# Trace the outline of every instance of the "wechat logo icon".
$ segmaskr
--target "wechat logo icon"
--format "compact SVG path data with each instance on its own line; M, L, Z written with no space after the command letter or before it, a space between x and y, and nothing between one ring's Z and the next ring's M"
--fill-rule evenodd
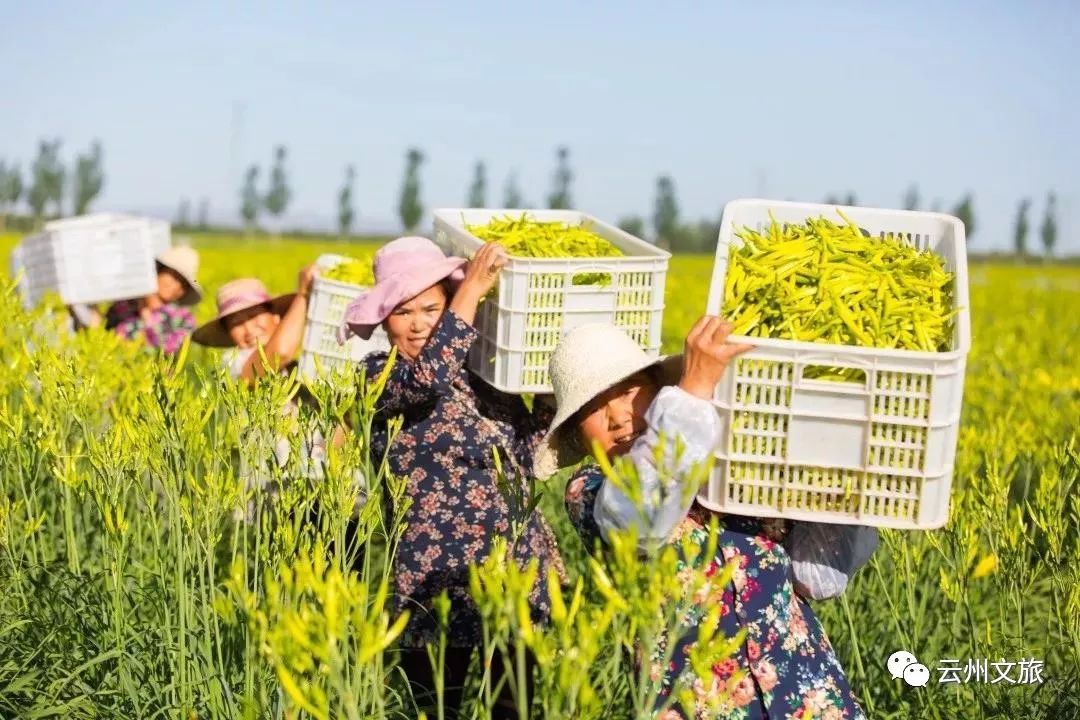
M926 665L921 664L913 654L904 650L893 652L886 662L890 675L895 679L903 679L910 687L923 687L929 682L930 672Z

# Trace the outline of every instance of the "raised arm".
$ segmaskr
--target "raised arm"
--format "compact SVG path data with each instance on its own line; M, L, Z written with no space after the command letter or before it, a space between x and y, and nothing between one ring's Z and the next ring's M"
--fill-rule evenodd
M379 411L391 415L396 415L411 407L430 403L450 393L453 381L464 366L470 349L478 334L474 327L463 320L452 309L448 309L439 320L426 344L415 360L411 360L398 353L378 404ZM373 382L383 372L389 357L385 351L368 355L363 361L368 381Z
M470 349L478 334L473 325L478 304L496 282L508 259L505 250L497 244L489 243L480 249L465 267L465 276L425 345L414 360L409 360L399 353L392 369L379 403L379 411L394 416L409 407L432 402L438 398L450 393L453 381L464 367ZM387 353L375 353L366 357L364 362L369 382L381 374L388 358Z
M636 473L640 502L610 480L603 482L598 491L594 513L595 522L606 541L613 533L637 524L639 547L645 551L664 541L686 515L693 501L696 488L689 483L696 477L694 470L704 462L720 441L721 428L719 417L711 403L678 387L667 387L662 389L646 413L646 431L634 443L628 455Z
M297 292L274 332L265 345L263 350L269 365L263 363L258 351L251 354L241 372L241 377L248 382L269 373L273 373L296 359L301 350L306 323L311 286L317 272L317 265L311 264L301 270L298 277Z
M678 386L663 388L646 412L646 431L634 443L629 453L640 483L638 499L608 480L599 489L594 515L597 524L606 539L613 532L637 524L639 546L646 551L666 539L686 514L693 501L696 489L691 483L702 478L695 472L721 440L720 420L711 402L715 387L732 359L751 348L747 345L728 344L726 340L733 326L711 315L699 319L686 338L682 377Z

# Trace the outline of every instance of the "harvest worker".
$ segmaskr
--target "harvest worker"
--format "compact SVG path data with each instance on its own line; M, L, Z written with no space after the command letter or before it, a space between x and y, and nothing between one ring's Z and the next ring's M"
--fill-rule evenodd
M221 285L216 296L218 315L194 331L192 341L204 346L229 349L223 356L223 362L232 379L241 379L249 384L269 372L289 373L301 349L311 287L317 272L317 265L312 263L299 270L296 292L271 297L263 282L255 278L240 278ZM317 464L325 455L325 441L320 431L314 430L309 437L304 437L301 454L302 472L309 476L318 474L322 469ZM289 459L290 445L288 438L279 437L275 445L275 456L279 466L284 467ZM294 417L298 410L295 402L290 402L284 410ZM258 351L260 346L266 359L264 364ZM343 440L340 432L336 440Z
M696 503L688 480L721 440L720 418L710 402L716 385L731 361L751 347L725 342L733 327L715 316L701 317L686 336L683 356L652 359L620 329L607 325L579 326L564 337L550 359L550 372L558 409L547 437L536 455L536 476L544 480L560 468L584 461L568 480L564 500L573 524L589 549L636 526L640 551L648 552L685 538L704 547L712 512ZM711 604L722 603L721 632L729 638L746 629L746 641L733 657L712 667L712 678L699 678L691 668L687 655L698 636L696 624L709 608L702 602L684 617L685 631L675 642L669 665L651 657L652 675L663 683L655 702L658 709L684 689L692 690L697 707L681 707L676 699L660 718L788 718L793 717L860 718L864 716L814 612L795 591L804 590L813 597L825 597L841 592L849 574L868 560L878 537L872 528L801 523L790 529L785 521L717 515L720 530L716 555L702 569L710 576L731 561L737 563L730 584L708 598ZM642 501L636 503L607 477L587 448L595 447L609 458L627 456L638 477ZM785 541L800 553L801 562L793 563L784 546ZM671 438L679 438L680 452L676 453ZM688 568L680 556L680 570Z
M149 346L170 354L175 353L195 328L194 316L188 308L201 300L203 292L196 278L199 265L199 256L195 250L186 246L173 246L157 257L157 288L155 292L144 297L116 302L108 308L105 319L105 328L113 331L128 339L142 337ZM72 311L86 320L83 324L95 326L101 323L95 311L82 307Z
M300 351L305 327L309 296L316 269L315 263L301 269L298 278L296 292L272 297L262 282L255 278L236 279L221 286L216 297L218 315L194 331L192 341L208 347L231 348L223 357L232 377L249 381L266 373L268 368L260 361L258 350L260 344L272 371L285 371L295 360Z
M444 667L447 705L457 711L471 655L482 644L481 619L468 591L468 567L485 561L495 536L509 536L514 519L524 523L524 530L511 551L522 566L535 557L540 565L532 596L533 622L546 623L551 608L545 582L550 567L565 579L565 572L553 533L542 516L534 510L527 518L515 518L498 486L497 451L505 473L525 487L535 448L553 414L541 397L530 412L521 398L499 392L468 371L465 361L478 334L473 326L478 304L494 285L509 256L498 243L486 243L471 260L445 256L433 242L421 237L402 237L387 244L373 256L375 286L349 305L338 338L343 342L352 332L367 340L381 324L397 353L379 404L371 457L381 457L387 451L386 421L402 414L404 423L388 450L391 473L407 478L407 494L411 502L395 560L395 611L409 610L409 622L401 638L402 664L416 696L431 692L433 676L425 646L439 643L439 627L431 601L445 589L451 602L447 633L448 650ZM383 372L390 354L378 351L364 358L368 378ZM507 709L513 702L505 690L495 717L517 717Z

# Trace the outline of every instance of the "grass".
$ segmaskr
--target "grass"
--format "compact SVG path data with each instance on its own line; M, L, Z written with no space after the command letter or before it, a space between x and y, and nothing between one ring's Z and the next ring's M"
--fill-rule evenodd
M194 352L182 366L162 362L101 332L68 337L46 315L26 316L5 295L0 346L0 688L1 717L409 717L411 704L393 663L394 622L379 597L398 527L380 512L350 520L351 468L361 466L372 490L368 508L392 501L401 488L365 450L361 431L333 459L324 481L288 487L274 505L258 505L253 523L237 523L233 511L252 490L237 480L240 469L257 467L279 481L276 467L264 464L275 435L287 431L279 410L291 388L281 379L251 394L214 376L210 354ZM971 269L972 332L949 524L935 532L883 531L881 546L841 599L814 603L854 688L871 718L1080 718L1080 481L1076 430L1080 422L1080 380L1074 350L1080 331L1080 268L981 263ZM546 717L645 717L639 698L648 686L626 663L635 645L656 637L659 606L615 608L564 514L560 481L542 488L541 508L552 523L574 580L582 581L580 614L537 636L535 648L551 660L539 677ZM201 318L213 315L213 290L240 274L260 276L275 293L293 288L300 265L348 246L288 239L251 241L196 237L208 299L197 309ZM711 257L673 257L666 292L664 347L677 352L686 329L704 308L711 272ZM517 662L498 650L523 632L517 614L527 582L512 566L492 561L480 572L493 662ZM970 660L1043 662L1040 683L938 683L938 669L949 660ZM323 397L323 412L302 412L304 422L326 427L349 412L362 429L371 399L359 386ZM884 661L899 648L909 650L931 669L931 684L918 690L890 677ZM644 599L664 576L663 567L617 558L635 596ZM0 254L5 255L16 238L0 235ZM574 663L574 673L556 674L564 663Z

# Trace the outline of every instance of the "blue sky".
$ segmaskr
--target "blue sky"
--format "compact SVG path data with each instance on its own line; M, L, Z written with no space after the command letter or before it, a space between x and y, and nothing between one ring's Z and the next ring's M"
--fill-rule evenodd
M370 3L66 3L1 1L4 30L0 50L0 158L29 165L40 137L61 137L66 161L100 137L105 149L107 185L97 208L173 214L181 197L209 197L214 218L235 221L243 167L255 161L267 167L275 143L287 144L295 196L289 213L292 223L332 223L345 164L355 163L359 176L354 195L363 226L393 229L406 149L413 144L425 150L422 197L427 207L461 205L476 159L489 165L489 204L500 199L506 174L516 170L526 199L541 204L550 188L556 145L570 146L575 206L609 220L634 212L650 217L657 174L672 175L685 219L717 214L728 199L758 195L816 201L833 192L855 191L861 204L898 206L908 184L917 183L925 204L939 198L948 209L968 190L975 195L977 247L1008 247L1017 200L1031 194L1037 227L1049 188L1057 190L1066 249L1080 252L1080 4L1072 0L1021 2L716 2Z

